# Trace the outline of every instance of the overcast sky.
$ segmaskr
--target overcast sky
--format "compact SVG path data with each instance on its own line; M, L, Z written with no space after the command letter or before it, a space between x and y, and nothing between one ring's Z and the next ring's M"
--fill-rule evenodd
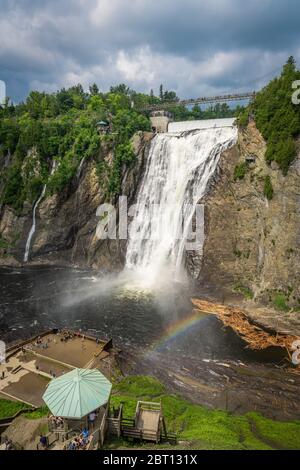
M257 89L277 73L281 66L292 53L300 61L300 0L187 0L0 0L0 78L6 82L8 95L15 101L22 99L33 89L54 91L63 86L67 87L80 82L86 88L95 81L103 92L108 90L110 85L124 82L136 90L149 92L151 88L158 94L159 83L163 83L167 89L173 89L182 97L194 97L216 93Z

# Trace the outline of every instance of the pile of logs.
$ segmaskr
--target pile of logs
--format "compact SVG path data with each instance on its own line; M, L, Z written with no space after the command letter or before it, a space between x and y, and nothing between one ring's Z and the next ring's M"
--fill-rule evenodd
M247 344L250 349L255 350L262 350L271 347L280 347L286 349L290 357L291 357L293 349L293 343L300 340L299 337L276 332L268 331L262 327L254 323L243 311L236 307L227 306L204 300L194 298L192 301L196 311L203 312L216 315L221 320L225 326L232 328Z

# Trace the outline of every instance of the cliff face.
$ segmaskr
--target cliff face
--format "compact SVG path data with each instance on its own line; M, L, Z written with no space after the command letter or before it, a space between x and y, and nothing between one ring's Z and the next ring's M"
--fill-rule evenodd
M203 257L191 252L187 253L187 267L200 288L223 301L230 300L234 297L258 300L263 304L273 305L287 311L291 307L300 308L300 155L295 161L285 177L274 164L270 167L266 164L264 156L266 147L264 140L252 121L246 130L240 131L237 144L221 156L218 169L211 182L209 190L203 201L205 205L205 240ZM105 202L104 184L97 173L95 161L91 159L84 162L80 172L67 188L59 194L45 197L38 207L36 221L36 231L32 241L30 261L35 262L49 262L74 265L112 271L122 269L126 247L126 240L99 240L96 236L96 227L100 220L96 213L98 206ZM32 206L24 207L23 215L18 216L7 206L2 208L0 222L0 264L22 263L27 238L32 222ZM136 158L134 166L122 172L122 194L127 195L129 205L134 202L138 185L141 180L152 134L140 133L134 139ZM268 200L264 193L264 186L268 175L273 188L273 198ZM244 175L243 179L234 179L236 166L243 168ZM113 157L109 150L102 149L106 162L110 163ZM253 162L244 164L248 156L252 156Z
M125 244L123 240L99 240L96 235L96 228L100 220L96 213L98 206L107 201L104 189L105 185L97 173L95 160L87 160L82 166L70 185L60 193L45 197L37 208L36 221L36 231L33 237L30 253L30 262L50 262L64 264L72 264L83 267L88 266L108 270L120 270L124 261ZM0 234L5 243L0 246L1 264L13 264L22 262L27 238L32 224L32 207L24 207L24 214L19 216L11 209L5 205L2 209L0 224ZM153 134L141 133L134 137L133 142L136 158L134 166L129 169L123 169L122 176L122 194L127 196L129 204L133 202L140 178L143 171L146 153L148 149L147 144ZM101 149L106 161L109 165L113 157L112 153L107 149Z
M201 286L223 300L231 297L234 291L241 296L257 299L263 303L272 303L285 310L292 306L300 310L300 155L294 162L285 177L274 164L270 167L266 164L264 156L266 144L252 121L245 131L240 131L237 144L221 156L218 171L213 180L208 195L204 198L205 208L205 230L206 236L202 266L198 279ZM241 179L233 179L236 166L245 163L245 158L253 155L255 162L244 164L245 176ZM267 175L270 178L274 193L270 201L264 194L264 187ZM194 261L189 255L187 261L191 271L197 271Z

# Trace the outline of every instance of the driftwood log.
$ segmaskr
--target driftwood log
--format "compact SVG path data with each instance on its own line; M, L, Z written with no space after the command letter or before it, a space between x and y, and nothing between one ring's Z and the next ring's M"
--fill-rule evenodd
M254 323L247 314L238 308L224 305L205 300L193 298L192 301L196 311L203 312L216 315L223 323L227 327L231 328L247 343L247 347L253 350L262 350L271 347L278 347L285 348L290 358L292 358L293 351L295 350L293 346L295 342L300 340L299 336L288 335L274 331L264 329L263 327Z

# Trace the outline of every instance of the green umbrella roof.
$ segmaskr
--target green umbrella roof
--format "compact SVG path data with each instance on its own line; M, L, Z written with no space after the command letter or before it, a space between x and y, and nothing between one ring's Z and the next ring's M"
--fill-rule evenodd
M99 121L98 120L97 125L105 126L108 126L110 124L106 121Z
M93 369L74 369L72 371L52 380L48 385L43 397L44 401L54 415L69 418L77 418L79 419L108 402L112 385L100 371Z

